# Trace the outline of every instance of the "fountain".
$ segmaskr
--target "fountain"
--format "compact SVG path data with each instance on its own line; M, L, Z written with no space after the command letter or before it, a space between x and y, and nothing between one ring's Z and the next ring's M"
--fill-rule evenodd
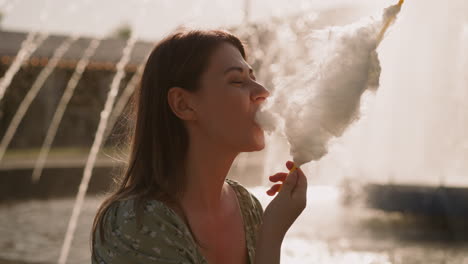
M29 32L26 38L21 45L21 49L19 50L17 55L14 61L5 74L0 80L0 102L4 96L6 90L9 86L13 78L18 71L21 66L30 56L41 44L48 36L48 32L39 32L45 21L47 17L49 12L48 7L50 0L47 1L40 12L40 20L36 29ZM5 11L9 12L12 7L13 9L15 2L11 2L5 7ZM0 161L2 155L3 153L0 156Z
M340 138L332 140L326 156L312 164L306 164L302 168L310 177L309 206L287 235L283 250L283 261L287 263L309 262L328 263L420 263L428 257L448 263L462 263L466 248L449 247L454 253L449 257L440 257L448 250L443 247L415 243L412 250L400 242L427 241L428 236L445 237L437 231L419 226L420 218L407 218L398 213L385 214L377 210L368 209L357 202L348 207L341 204L346 195L338 186L345 180L353 183L377 183L384 186L400 184L426 185L451 187L466 185L468 148L467 127L468 116L463 105L468 96L466 75L468 62L467 51L468 31L465 4L461 1L442 4L434 1L408 1L401 15L401 19L378 49L382 70L379 91L374 95L365 93L361 109L362 117ZM264 23L254 23L252 11L246 12L243 26L232 29L253 47L250 57L251 63L257 70L258 79L274 91L287 79L316 59L303 55L320 56L321 51L327 50L326 30L321 41L308 39L309 32L330 25L342 26L355 20L363 14L346 8L339 11L310 11L285 18L276 18ZM85 256L89 253L87 245L75 250L73 242L75 232L81 246L88 240L80 238L79 216L82 211L90 219L101 198L91 198L85 202L85 197L99 151L126 105L144 66L140 65L118 98L118 90L124 76L124 69L136 44L138 34L134 32L127 42L117 65L117 71L113 77L86 164L76 199L52 200L48 203L67 208L75 204L67 227L65 237L58 259L58 263L66 263L70 254ZM103 38L93 38L89 43L66 85L35 164L33 179L39 181L47 156L74 91L98 46L102 44ZM262 153L241 154L232 168L237 173L252 172L253 165L261 167L265 176L284 169L284 161L290 159L288 142L284 137L273 134L268 137L267 147ZM37 39L29 35L28 48L21 48L15 61L0 82L2 96L19 67L34 52L31 48ZM271 199L264 194L268 184L263 176L261 186L249 187L265 206ZM42 212L43 208L32 203L33 211ZM8 214L24 216L21 212L11 209ZM37 78L35 87L42 86L43 78ZM415 261L402 262L415 254ZM52 261L58 256L53 255L43 262ZM453 196L443 195L448 202ZM58 49L53 57L61 57ZM64 213L58 217L67 217L68 210ZM254 6L248 0L244 6ZM309 76L304 75L302 81L306 81ZM453 230L460 230L456 224ZM380 201L378 196L372 201ZM55 237L63 237L60 232ZM51 59L48 65L54 65ZM414 232L406 232L410 228Z
M123 55L117 66L117 72L112 82L108 98L104 107L104 109L101 113L101 117L95 139L91 148L91 150L86 163L82 180L79 186L79 190L75 202L67 231L65 237L58 263L66 263L71 244L85 196L92 173L93 168L104 137L104 133L106 128L108 119L113 107L114 102L117 95L119 85L124 75L124 66L128 63L131 52L136 41L136 37L132 36L127 43L126 47L124 48Z
M13 78L20 68L23 62L29 58L29 57L37 48L47 37L47 34L39 34L36 32L30 32L25 39L22 44L17 56L16 55L15 60L8 70L6 74L0 79L0 100L2 99L5 93Z
M59 61L65 53L70 47L78 38L77 36L72 36L67 39L65 39L61 45L57 49L54 53L51 59L46 66L41 72L31 87L31 88L21 103L8 128L0 143L0 161L2 160L3 156L15 133L26 112L39 91L43 86L45 82L54 69L57 65Z
M391 36L382 49L383 61L389 67L383 73L384 92L376 98L374 113L368 123L367 139L363 144L362 160L357 160L368 180L378 184L370 186L370 205L392 211L415 212L431 215L467 215L468 209L465 204L468 184L467 142L466 111L463 106L468 85L466 78L467 70L466 43L466 4L456 2L442 8L435 1L413 6L408 11L408 27L398 29L397 36ZM402 64L400 60L411 59L411 63ZM374 162L370 165L366 160L372 156ZM398 53L394 51L396 47L403 47ZM424 6L425 13L418 12ZM428 29L425 23L433 23ZM428 59L435 63L427 63Z
M66 108L83 73L89 62L90 58L95 52L101 41L100 39L93 39L90 43L79 62L78 62L74 72L67 85L55 113L53 117L42 146L33 172L32 177L33 182L37 182L39 180L52 144Z
M141 77L144 69L144 62L138 66L138 68L136 72L126 86L123 91L115 105L110 117L109 118L108 125L104 134L104 139L108 139L119 117L121 116L135 89L139 83Z
M114 103L118 92L121 81L125 73L125 67L130 60L131 52L137 41L138 34L133 31L125 47L122 52L122 56L116 66L117 71L112 81L106 102L100 116L101 116L95 138L92 146L85 166L83 175L76 198L63 244L58 261L59 264L63 264L66 263L78 220L90 180L97 156L103 142L109 118L114 107ZM143 20L146 13L145 10L145 6L149 0L146 0L140 3L140 10L138 14L138 17Z

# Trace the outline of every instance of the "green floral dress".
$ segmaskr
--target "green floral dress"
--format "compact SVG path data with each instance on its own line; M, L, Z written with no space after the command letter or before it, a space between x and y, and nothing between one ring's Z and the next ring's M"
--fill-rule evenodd
M95 234L94 256L91 263L98 264L104 263L112 264L145 263L208 264L200 252L196 243L191 235L187 226L177 214L163 203L156 200L145 201L143 214L141 218L141 226L137 227L133 200L127 200L113 203L104 217L104 244L100 239L99 228ZM262 207L257 199L236 181L226 179L227 183L234 189L238 199L243 219L247 250L250 263L254 263L256 234L262 219L263 211Z

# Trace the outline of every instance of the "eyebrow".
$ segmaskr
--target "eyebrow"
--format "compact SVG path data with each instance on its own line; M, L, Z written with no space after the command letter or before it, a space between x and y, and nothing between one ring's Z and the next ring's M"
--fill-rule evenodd
M231 71L238 71L242 73L244 72L242 71L244 71L242 67L237 66L233 66L228 68L224 71L224 74L226 74ZM253 73L253 69L249 67L249 73Z

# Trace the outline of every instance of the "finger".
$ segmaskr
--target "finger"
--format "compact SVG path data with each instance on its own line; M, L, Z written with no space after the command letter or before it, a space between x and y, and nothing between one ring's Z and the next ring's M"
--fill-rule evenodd
M286 164L287 169L290 170L294 167L294 162L290 161L287 161Z
M288 174L289 173L285 173L279 172L281 173L277 173L269 177L269 180L273 182L277 182L279 181L283 182L286 178Z
M303 170L298 169L297 171L298 177L297 181L296 190L294 190L303 195L307 192L307 178L303 172L301 171Z
M304 173L301 168L297 168L298 174L304 176L305 179L306 177Z
M283 186L281 192L284 192L291 193L295 187L297 183L297 170L294 171L287 176L285 182L284 180Z
M272 186L266 193L270 196L272 196L276 194L279 190L281 186L281 184L276 184Z

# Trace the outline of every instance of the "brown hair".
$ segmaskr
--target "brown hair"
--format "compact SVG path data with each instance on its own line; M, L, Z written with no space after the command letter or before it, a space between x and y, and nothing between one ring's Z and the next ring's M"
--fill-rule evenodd
M135 199L136 211L141 213L143 202L148 199L156 199L177 205L178 209L184 212L177 202L185 188L184 166L188 145L188 135L183 123L173 112L169 106L167 97L169 89L176 86L193 92L199 90L199 79L206 68L211 54L222 43L227 42L236 47L245 59L245 51L240 39L225 31L215 30L191 30L176 32L159 42L148 57L139 87L135 91L132 101L132 110L127 118L131 122L129 135L130 151L129 162L122 175L116 179L113 190L100 206L94 219L91 237L91 250L94 256L95 235L99 229L100 241L104 241L103 228L105 215L110 206L117 201L129 199Z

